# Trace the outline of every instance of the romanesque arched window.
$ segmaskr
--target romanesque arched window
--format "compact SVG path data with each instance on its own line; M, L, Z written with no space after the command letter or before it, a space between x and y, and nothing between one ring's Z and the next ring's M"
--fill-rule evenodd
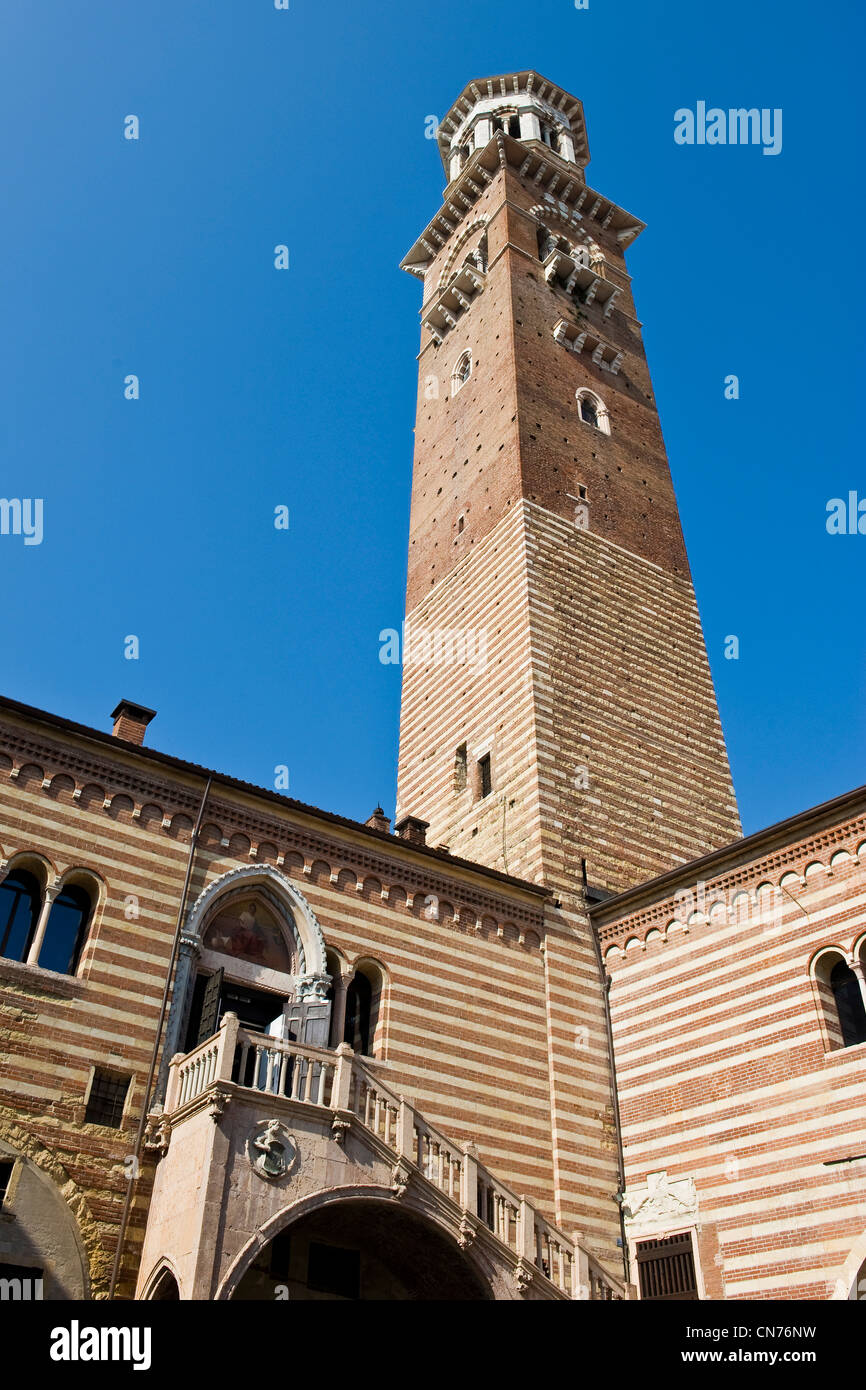
M97 894L81 883L71 882L64 885L52 904L39 956L39 966L63 974L75 974L92 917Z
M456 394L468 380L472 372L472 358L471 353L467 350L462 353L459 357L452 373L452 395Z
M866 1042L866 1006L864 1002L859 979L849 965L842 960L838 960L830 970L829 981L833 996L844 1047Z
M29 952L41 908L43 893L42 886L34 874L22 869L11 872L0 883L0 956L19 961L25 961Z
M588 388L581 388L575 393L581 420L585 423L605 434L610 435L610 428L609 413L602 399L593 391Z
M384 975L374 962L363 962L356 965L346 991L345 1020L343 1038L355 1051L364 1055L375 1055L377 1035L381 1033L381 1010L384 991Z
M839 948L831 947L820 953L813 964L813 973L828 1039L832 1048L843 1048L866 1042L866 1009L860 979ZM857 962L859 969L863 969L862 963Z

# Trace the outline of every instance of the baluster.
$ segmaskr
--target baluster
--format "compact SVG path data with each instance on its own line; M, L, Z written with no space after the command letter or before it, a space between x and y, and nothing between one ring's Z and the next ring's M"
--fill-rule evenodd
M280 1055L280 1063L277 1090L280 1095L285 1095L286 1072L289 1062L290 1054L284 1050Z
M437 1158L438 1158L436 1182L440 1190L444 1190L444 1174L445 1154L440 1144L438 1147Z
M318 1086L316 1098L316 1104L323 1106L325 1103L325 1090L328 1071L326 1064L322 1063L319 1068L318 1081Z
M304 1100L309 1103L311 1099L314 1076L314 1064L311 1060L307 1060L304 1094Z

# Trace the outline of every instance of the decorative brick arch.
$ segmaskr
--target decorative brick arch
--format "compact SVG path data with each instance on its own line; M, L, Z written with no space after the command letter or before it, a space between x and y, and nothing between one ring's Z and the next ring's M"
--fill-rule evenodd
M484 214L469 223L458 237L447 258L440 275L437 288L444 288L454 264L462 248L466 243L477 231L486 229L490 218Z
M228 871L217 878L201 893L191 909L186 924L186 934L200 945L203 930L216 904L221 898L238 890L261 888L285 910L292 927L298 954L299 976L306 978L326 975L325 944L320 924L306 898L294 884L273 865L262 863L255 863Z

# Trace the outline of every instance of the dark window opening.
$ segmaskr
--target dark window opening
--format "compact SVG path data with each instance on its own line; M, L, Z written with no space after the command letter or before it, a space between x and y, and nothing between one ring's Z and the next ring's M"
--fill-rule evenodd
M344 1039L356 1052L366 1055L371 1055L371 1025L373 992L371 983L366 975L358 971L353 977L347 989Z
M515 114L510 116L508 119L508 132L511 137L516 138L520 138L520 121L519 116Z
M309 1289L347 1299L360 1299L360 1252L327 1245L312 1241L309 1246L307 1284Z
M646 1301L685 1301L698 1299L698 1294L694 1264L691 1235L687 1233L675 1236L639 1242L637 1246L637 1259L640 1283L641 1298Z
M212 975L199 974L195 982L190 1009L189 1021L185 1038L185 1050L190 1051L217 1031L225 1013L234 1012L238 1017L240 1026L259 1033L267 1032L269 1025L275 1022L284 1011L285 998L281 995L233 983L224 979L224 973L221 969Z
M39 954L39 966L63 974L73 975L77 968L91 918L93 903L90 895L82 886L70 885L65 887L57 897L50 911L44 941Z
M0 884L0 956L19 961L25 961L30 948L42 901L42 888L34 875L23 870L11 873Z
M481 798L484 798L491 794L492 788L491 757L489 753L481 757L478 761L479 793Z
M0 1207L5 1201L14 1168L14 1161L8 1161L4 1160L0 1162Z
M852 1046L866 1041L866 1011L859 982L853 970L843 961L838 961L830 973L830 984L834 997L844 1046Z
M582 420L593 427L598 428L598 413L595 403L590 397L584 396L580 402L580 411Z
M85 1122L116 1128L121 1128L123 1112L131 1077L118 1075L97 1069L92 1082L85 1113Z

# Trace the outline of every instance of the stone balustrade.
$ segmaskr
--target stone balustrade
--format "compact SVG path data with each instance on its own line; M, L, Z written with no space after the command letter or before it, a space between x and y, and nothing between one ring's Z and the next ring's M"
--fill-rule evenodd
M170 1064L164 1116L170 1125L180 1122L184 1111L213 1088L236 1086L334 1112L334 1130L356 1123L392 1152L398 1173L403 1163L407 1182L412 1173L429 1183L462 1213L461 1230L483 1226L506 1249L527 1283L539 1273L568 1298L599 1300L624 1298L624 1290L586 1250L546 1220L530 1201L515 1194L481 1163L471 1147L461 1147L428 1122L402 1097L393 1091L344 1043L334 1051L263 1036L241 1027L235 1014L225 1014L219 1032L186 1055L175 1056Z

